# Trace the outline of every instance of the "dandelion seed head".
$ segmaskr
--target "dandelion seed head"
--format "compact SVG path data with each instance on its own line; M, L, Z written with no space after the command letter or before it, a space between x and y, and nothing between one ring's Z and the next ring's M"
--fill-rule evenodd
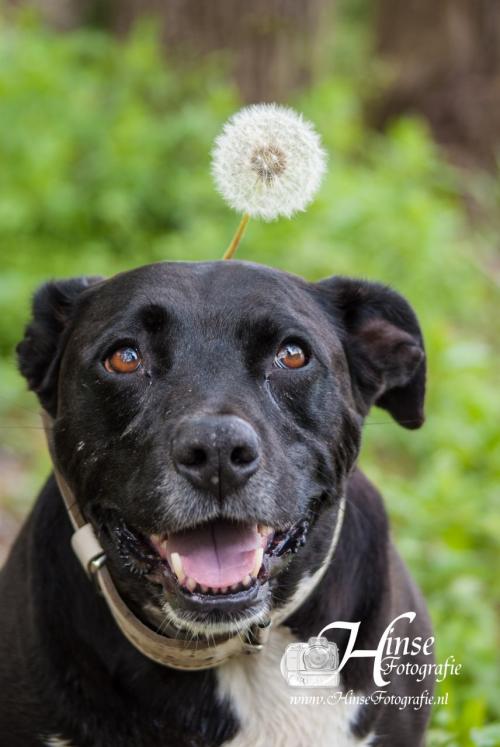
M264 147L260 147L254 150L250 160L252 167L260 179L268 183L272 182L274 178L278 177L286 170L286 156L284 152L275 146L271 145Z
M303 210L310 204L322 180L326 166L326 157L319 136L312 125L292 109L272 104L259 104L242 109L227 122L215 143L212 158L212 172L217 189L229 205L239 212L270 221L281 215L291 217L295 212Z

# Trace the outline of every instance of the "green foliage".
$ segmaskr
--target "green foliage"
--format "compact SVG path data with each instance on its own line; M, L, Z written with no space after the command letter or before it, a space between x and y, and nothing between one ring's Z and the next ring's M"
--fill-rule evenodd
M449 705L436 708L430 742L434 745L499 745L500 716L498 638L500 583L498 575L499 499L493 488L498 477L498 428L500 404L494 373L498 358L494 350L495 286L483 267L485 245L465 225L454 175L439 157L423 124L403 119L385 136L367 132L362 121L358 92L344 65L341 73L327 79L295 103L317 126L331 155L329 175L314 206L296 218L271 224L252 223L239 252L240 258L267 263L313 278L338 273L377 279L394 286L410 300L422 321L429 359L428 421L416 434L397 427L382 410L373 413L366 428L362 465L386 496L398 545L426 594L435 626L439 661L452 654L464 665L461 676L447 679L439 691L449 691ZM13 368L14 346L21 337L33 289L46 278L83 274L107 274L161 259L219 259L238 220L214 193L209 172L211 144L223 121L239 104L221 72L211 67L181 73L165 62L149 27L140 28L125 44L97 32L80 31L58 36L29 21L0 29L0 247L3 269L0 285L0 404L7 448L20 460L28 477L11 490L10 500L27 504L47 463L40 432L36 428L36 405Z

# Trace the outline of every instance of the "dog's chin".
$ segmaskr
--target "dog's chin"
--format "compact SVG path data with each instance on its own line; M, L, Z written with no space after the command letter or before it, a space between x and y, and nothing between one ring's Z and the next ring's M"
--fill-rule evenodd
M185 632L189 638L196 637L214 639L231 635L243 634L255 624L263 624L267 621L270 608L271 594L268 582L259 586L259 592L247 606L237 595L231 595L236 606L232 609L212 609L206 605L202 599L197 600L200 604L199 608L191 609L187 606L179 607L175 600L168 601L168 597L162 606L163 622L163 627L167 626L176 630Z
M270 612L273 585L294 554L306 541L308 522L304 520L279 530L263 523L236 522L221 518L177 532L147 535L121 521L105 526L108 541L113 541L117 550L113 561L122 564L120 577L124 570L135 578L135 588L140 584L154 591L147 600L140 600L143 613L151 624L165 631L184 631L191 637L214 637L242 633L253 625L265 622Z

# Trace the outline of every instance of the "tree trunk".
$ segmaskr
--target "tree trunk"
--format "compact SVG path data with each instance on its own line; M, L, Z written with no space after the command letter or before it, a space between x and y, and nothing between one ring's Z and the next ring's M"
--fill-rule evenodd
M254 0L247 2L240 0L212 0L205 2L196 0L114 0L113 25L117 31L127 31L138 16L149 11L161 16L162 32L166 46L190 61L216 51L229 52L229 63L244 100L248 102L286 99L291 91L310 82L317 64L318 38L323 27L323 18L333 4L333 0Z
M376 104L372 112L372 118L376 125L382 127L393 117L403 112L414 111L423 114L429 121L438 141L451 149L453 157L462 163L477 163L490 167L494 166L500 145L500 1L492 0L407 0L403 3L397 0L378 0L377 37L378 51L394 73L394 77L381 101Z

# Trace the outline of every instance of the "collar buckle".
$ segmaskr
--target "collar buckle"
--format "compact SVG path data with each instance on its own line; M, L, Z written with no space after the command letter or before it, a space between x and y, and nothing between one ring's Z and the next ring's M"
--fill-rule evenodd
M267 642L271 631L272 621L269 617L265 622L255 624L250 628L245 637L243 645L243 649L244 653L249 654L259 653Z

